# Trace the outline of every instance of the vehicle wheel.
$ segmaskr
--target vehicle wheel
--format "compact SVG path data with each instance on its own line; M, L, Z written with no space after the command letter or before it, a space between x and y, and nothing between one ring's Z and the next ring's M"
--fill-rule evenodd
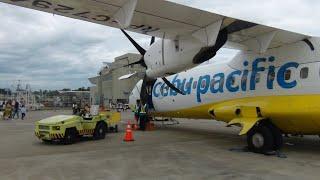
M258 126L254 127L248 132L247 137L248 149L254 152L259 153L265 153L269 151L273 150L274 144L274 138L272 134L272 132L267 126L261 125L263 126Z
M76 141L77 135L76 130L72 129L66 129L65 134L63 141L63 142L65 145L72 144Z
M115 133L119 132L118 127L118 125L115 125L114 132L117 132Z
M94 139L104 139L106 134L106 130L107 128L105 124L103 123L98 123L96 126L95 131L94 129L94 133L93 135Z

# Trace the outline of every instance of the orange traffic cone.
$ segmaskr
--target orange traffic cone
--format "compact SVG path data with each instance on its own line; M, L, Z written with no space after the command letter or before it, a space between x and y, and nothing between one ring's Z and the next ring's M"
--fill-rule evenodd
M129 120L126 128L126 130L124 140L124 141L128 142L129 141L134 141L133 136L132 130L131 127L130 122Z

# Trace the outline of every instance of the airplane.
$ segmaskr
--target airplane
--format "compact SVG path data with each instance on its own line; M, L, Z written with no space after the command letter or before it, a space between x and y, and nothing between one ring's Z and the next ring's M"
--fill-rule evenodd
M283 134L320 134L319 108L320 90L318 83L320 76L319 50L320 38L302 34L218 14L162 0L15 0L0 0L2 2L108 26L120 29L129 40L141 54L141 59L133 64L139 64L146 68L141 80L134 88L129 98L130 104L134 105L138 99L150 106L153 115L158 116L201 119L213 119L226 122L228 126L237 125L242 127L238 135L247 135L248 148L252 151L262 153L279 150L283 144ZM239 53L228 63L214 64L197 66L213 58L221 48L238 49ZM126 31L144 34L151 36L150 47L146 50L139 45ZM124 77L129 79L134 73Z

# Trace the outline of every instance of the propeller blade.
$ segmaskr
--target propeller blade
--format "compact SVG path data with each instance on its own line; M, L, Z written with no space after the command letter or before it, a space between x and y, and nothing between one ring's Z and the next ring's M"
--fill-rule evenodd
M162 79L165 83L166 84L172 89L178 93L184 95L186 94L172 84L170 83L172 82L168 81L165 77L162 77Z
M123 66L121 67L127 67L132 65L139 64L144 67L147 68L147 67L144 61L143 57L138 61L134 62Z
M129 34L127 34L122 28L121 30L129 40L135 47L139 52L141 55L145 55L146 51L146 50L141 47L138 43L129 36Z
M132 65L139 64L144 67L147 68L147 67L146 63L145 63L143 58L139 59L141 60L125 65L121 67L127 67Z
M150 46L155 42L155 38L156 37L152 36L150 44Z

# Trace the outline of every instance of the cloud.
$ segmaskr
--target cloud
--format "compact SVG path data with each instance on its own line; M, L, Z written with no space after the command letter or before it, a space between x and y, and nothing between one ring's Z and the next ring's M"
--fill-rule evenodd
M275 27L289 30L317 36L320 36L319 28L315 24L320 17L319 6L320 8L320 1L306 0L281 0L283 1L275 0L262 1L250 0L220 0L208 1L200 0L202 1L190 0L170 0L170 1L205 10L227 16L258 23Z
M6 4L0 3L0 22L1 26L0 33L0 87L7 87L18 80L30 83L33 89L47 88L51 89L74 88L91 85L86 78L97 75L96 74L104 61L110 62L116 57L128 52L138 53L124 36L116 29L86 22L27 9ZM304 33L320 36L320 27L315 24L320 18L320 12L315 8L320 7L320 1L302 0L292 0L282 1L274 0L258 2L254 0L218 0L212 1L178 0L174 0L174 2L229 16ZM215 62L228 61L237 52L232 50L223 50L211 61ZM145 48L149 47L150 37L134 33L129 33Z
M113 61L114 58L128 52L137 52L134 48L120 32L118 29L110 28L103 26L69 18L58 16L14 6L0 3L0 22L2 27L0 31L0 87L7 87L19 80L30 83L34 89L46 88L51 89L74 88L85 86L90 86L88 77L95 76L104 61ZM140 42L145 41L146 36L133 34Z

